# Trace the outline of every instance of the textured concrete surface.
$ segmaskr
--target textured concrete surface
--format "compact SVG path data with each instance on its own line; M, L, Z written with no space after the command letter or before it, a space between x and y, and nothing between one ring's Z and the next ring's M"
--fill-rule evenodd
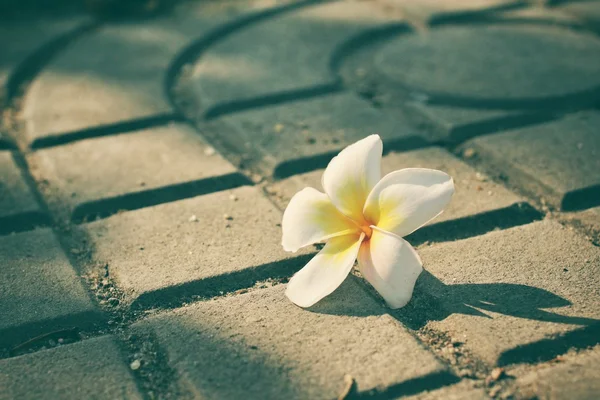
M596 1L407 1L230 0L226 1L94 0L77 2L84 15L65 0L48 7L37 0L9 0L17 14L0 12L0 169L0 381L0 398L289 398L450 399L593 398L597 390L597 348L600 336L599 144L597 136L600 48ZM389 311L356 270L340 289L307 311L294 306L284 295L286 282L321 245L297 254L284 253L280 246L282 209L293 194L306 185L318 187L322 170L339 149L372 133L380 133L385 145L384 171L418 166L445 170L454 177L457 190L452 203L437 221L409 236L426 265L408 306Z
M2 346L9 344L14 345L32 338L37 335L76 325L83 329L91 325L98 319L99 315L65 255L62 251L56 238L48 228L0 237L0 282L0 299L4 310L0 315L0 342Z
M600 322L600 294L599 289L600 249L587 241L581 236L553 221L542 221L531 224L460 241L432 246L419 251L428 274L421 275L415 292L419 293L413 300L413 306L399 311L402 319L410 323L419 320L421 324L447 332L454 338L463 342L488 364L522 362L514 349L543 339L576 330Z
M569 213L565 213L564 217L567 221L571 222L575 221L576 224L583 226L586 231L592 238L596 244L600 244L600 207L595 207L586 210L577 212Z
M559 358L552 364L536 368L517 379L517 385L519 389L519 395L525 398L554 399L558 400L565 399L596 399L600 390L600 347L596 346L592 349L577 355L573 354L568 354Z
M0 171L2 178L0 181L0 220L4 218L20 214L33 213L41 213L40 207L35 199L16 164L10 151L0 151Z
M25 105L28 139L33 140L54 135L173 112L171 105L164 95L164 78L173 59L193 38L209 31L225 20L225 15L213 13L210 9L200 12L197 7L184 7L174 16L147 21L102 26L78 38L49 64L35 81L27 95Z
M111 336L103 336L85 341L14 358L0 360L0 385L3 389L0 393L0 399L6 400L15 399L39 399L43 398L78 399L142 399L131 374L122 360L120 352Z
M224 38L209 49L193 68L192 81L204 108L209 109L217 104L270 95L274 93L285 92L293 93L302 89L312 88L333 82L335 78L330 69L340 46L353 36L368 28L373 28L396 19L384 10L361 2L332 2L320 4L315 4L282 13L276 18L267 19L262 23L252 25L242 31L234 33Z
M499 174L503 173L511 183L540 197L553 206L565 209L576 209L597 205L600 198L600 135L595 134L600 123L600 114L596 112L574 114L559 121L478 138L467 144L480 151L480 157Z
M356 380L359 393L379 387L385 387L441 373L444 369L434 356L417 343L413 336L387 315L383 315L384 309L371 299L351 278L335 293L307 312L285 300L283 285L233 297L203 302L154 317L135 325L134 329L153 330L166 349L173 366L194 389L198 396L208 398L280 398L295 399L318 398L335 398L344 388L344 375L349 374Z
M48 194L54 202L58 202L73 208L90 202L153 190L233 173L235 169L199 137L197 133L182 123L168 126L153 128L124 134L80 141L65 145L38 151L31 155L30 160L37 167L38 177L42 176L49 181Z
M392 117L371 106L354 94L343 93L323 96L316 99L300 100L293 103L240 112L233 115L220 117L218 122L228 127L228 140L235 143L245 160L260 169L264 174L283 177L313 169L325 167L333 155L346 146L371 133L377 133L395 148L405 148L424 143L425 139L409 126L407 119L400 115Z
M95 248L94 257L100 262L106 262L122 288L136 297L146 293L180 286L204 279L219 277L222 286L235 285L237 279L251 279L268 273L260 271L255 274L250 269L290 259L295 256L282 250L280 243L281 227L281 213L255 188L243 187L234 190L219 192L113 216L86 226ZM278 266L264 266L276 275ZM190 289L194 294L203 295L201 291ZM233 274L245 271L249 276ZM216 282L212 284L218 287L220 283Z
M437 94L457 98L480 99L484 104L487 99L510 101L551 98L592 88L600 83L600 77L595 73L600 67L600 43L593 35L541 24L530 26L516 22L467 26L440 27L427 34L401 37L382 47L375 62L379 69L393 81L403 82L414 90L435 98ZM445 68L438 67L442 61ZM531 55L535 48L535 58ZM498 69L498 64L505 67Z
M595 72L600 66L599 50L600 44L595 35L584 30L570 29L578 23L561 17L549 10L545 12L510 14L503 20L501 13L496 20L480 23L476 15L444 19L444 13L439 13L440 22L425 33L392 36L381 45L365 46L356 51L360 54L351 64L368 76L372 73L376 78L370 82L376 97L380 98L384 107L392 106L392 110L409 107L422 114L439 128L439 139L452 142L460 142L477 135L498 132L513 127L551 119L565 111L584 110L595 101L595 91L600 82Z

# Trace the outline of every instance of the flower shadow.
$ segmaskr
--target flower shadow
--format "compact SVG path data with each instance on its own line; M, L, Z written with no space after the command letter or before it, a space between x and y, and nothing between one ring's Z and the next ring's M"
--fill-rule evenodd
M390 310L385 308L357 307L348 307L345 290L338 290L309 309L312 312L339 315L348 315L360 317L389 313L408 328L415 330L422 328L430 321L441 321L456 313L481 317L489 319L494 318L484 312L487 311L525 319L547 322L587 326L600 323L597 319L564 315L546 311L547 308L565 307L572 305L570 301L547 290L527 285L506 283L458 284L445 284L425 269L417 281L412 299L405 307L397 310ZM347 280L356 280L355 276L350 276Z
M525 319L556 323L580 325L584 326L599 323L600 321L592 318L570 316L557 314L543 309L570 306L571 302L564 298L544 289L520 284L504 283L458 284L447 285L427 271L423 271L416 285L413 298L407 306L393 312L394 316L405 325L412 329L420 329L430 321L440 321L456 313L477 316L484 318L494 318L483 311L487 311Z

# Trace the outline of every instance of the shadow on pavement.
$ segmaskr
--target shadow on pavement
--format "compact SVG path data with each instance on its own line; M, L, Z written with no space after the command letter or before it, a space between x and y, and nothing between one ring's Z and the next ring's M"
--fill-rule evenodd
M471 284L464 284L446 285L427 271L423 271L417 282L412 300L407 306L394 312L395 317L411 329L419 329L423 327L430 321L442 321L454 313L492 318L478 309L502 314L519 318L564 324L589 325L600 323L600 321L592 318L567 316L545 311L544 308L564 307L573 304L567 300L546 290L526 285L505 283Z

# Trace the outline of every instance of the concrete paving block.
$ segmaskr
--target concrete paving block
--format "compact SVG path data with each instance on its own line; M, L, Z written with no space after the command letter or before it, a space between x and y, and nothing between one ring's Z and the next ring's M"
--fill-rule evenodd
M554 113L588 108L596 96L594 89L600 85L600 79L596 73L600 66L600 41L593 34L563 27L550 14L547 19L522 17L508 18L503 21L473 24L460 23L437 26L426 34L401 35L380 46L373 57L366 57L363 62L367 68L372 68L379 76L381 91L384 96L388 86L393 91L399 89L405 93L406 102L427 116L441 127L440 139L457 143L476 135L491 133L517 126L524 126L553 118Z
M0 344L8 346L19 344L41 334L72 327L87 328L102 319L99 311L95 308L51 230L46 228L33 231L0 237L0 283L0 301L4 309L0 316Z
M172 367L179 372L181 379L194 388L198 396L208 398L283 398L287 399L336 398L344 387L344 375L349 374L356 380L359 393L367 394L372 390L386 398L407 392L413 382L423 380L433 386L451 382L456 379L448 373L436 358L419 344L412 335L388 315L384 314L385 310L378 304L350 278L334 293L309 310L302 309L292 304L284 295L284 284L246 294L198 303L172 311L165 312L134 325L133 330L153 331L167 352Z
M568 354L553 362L528 368L528 372L518 376L516 383L518 395L522 398L531 398L561 400L575 399L580 400L592 400L597 398L600 391L600 346L579 354Z
M105 336L17 357L0 360L0 400L17 399L74 399L142 399L143 397L138 391L128 367L123 363L121 354L112 337Z
M339 47L352 36L366 29L394 20L395 19L379 7L360 2L344 3L333 2L329 3L308 3L284 13L277 14L249 25L226 36L207 50L194 66L191 76L195 91L205 111L218 104L286 92L293 93L299 89L311 88L333 82L335 78L330 71L330 65Z
M251 187L234 189L120 214L85 225L95 249L94 258L109 265L109 269L121 288L145 304L152 304L169 290L198 296L218 294L219 290L246 284L251 286L254 280L280 274L282 268L288 276L301 266L291 260L298 254L285 253L281 247L281 214L264 196L258 189Z
M557 344L561 335L583 335L600 321L600 249L572 231L553 221L546 220L473 238L431 246L419 251L426 270L418 280L414 297L409 305L397 313L398 318L412 328L426 326L447 332L454 339L463 343L486 363L503 365L524 362L534 362L546 356L544 346L551 348L554 340Z
M194 40L213 29L232 16L214 7L204 7L200 4L178 8L174 14L147 20L116 24L106 24L83 36L57 55L34 81L26 97L24 113L27 124L27 135L31 141L57 135L170 113L174 112L166 95L164 85L165 76L175 56Z
M488 165L515 185L535 196L540 197L542 201L562 210L576 210L600 204L600 135L596 134L600 121L600 112L586 112L567 116L558 121L477 138L466 144L478 150L483 164Z
M296 102L241 112L219 118L218 122L230 128L225 139L215 137L215 140L225 140L229 143L234 143L238 153L246 155L247 163L254 165L266 174L281 178L316 169L325 167L330 159L346 146L374 133L378 133L388 144L388 148L401 149L408 149L417 147L427 143L427 135L422 133L411 127L410 122L402 114L389 115L373 107L352 93L341 93Z
M65 145L37 151L30 156L37 180L47 180L47 195L50 201L66 206L70 209L85 208L88 204L103 200L136 195L143 196L143 192L149 192L149 197L158 196L161 189L180 186L235 173L235 168L202 140L197 132L185 125L176 124L164 127L153 128L125 134L85 140ZM126 204L116 204L106 207L112 207L114 211L131 208ZM85 209L78 212L85 214Z

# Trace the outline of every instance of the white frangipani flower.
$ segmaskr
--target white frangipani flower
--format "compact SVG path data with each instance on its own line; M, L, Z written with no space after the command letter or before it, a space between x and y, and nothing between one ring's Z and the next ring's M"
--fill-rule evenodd
M440 214L449 202L454 192L453 178L443 172L431 169L411 168L395 171L381 178L381 161L383 145L379 135L372 135L347 147L331 160L322 177L324 193L312 188L304 188L292 198L283 216L282 227L283 234L282 243L285 250L295 252L301 248L319 242L326 242L324 248L302 269L293 276L287 286L286 294L291 301L302 307L309 307L334 291L345 279L351 270L357 257L361 273L381 295L391 308L403 307L410 300L415 283L422 270L422 262L413 247L401 237L408 235Z

